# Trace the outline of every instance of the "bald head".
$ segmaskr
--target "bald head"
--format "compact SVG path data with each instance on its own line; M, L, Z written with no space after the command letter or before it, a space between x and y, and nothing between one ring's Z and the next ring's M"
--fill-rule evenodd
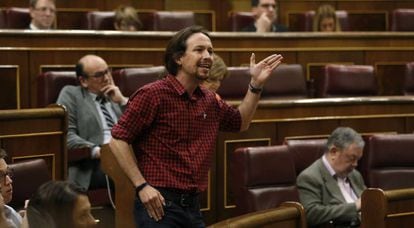
M105 86L112 82L112 77L106 61L100 57L95 55L86 55L80 59L76 65L76 73L79 80L83 88L87 88L91 92L96 94L100 94Z
M107 64L105 60L104 60L100 57L96 55L86 55L79 59L79 60L76 66L76 73L77 77L78 77L82 76L87 77L87 75L91 75L95 71L96 65L103 65L107 66Z

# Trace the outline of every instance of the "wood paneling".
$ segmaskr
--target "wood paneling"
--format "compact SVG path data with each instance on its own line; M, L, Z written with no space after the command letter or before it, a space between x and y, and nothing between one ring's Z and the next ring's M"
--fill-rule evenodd
M79 9L95 9L103 11L110 11L122 4L130 5L138 9L151 10L165 10L169 11L178 10L211 10L215 12L217 16L215 22L217 26L217 31L229 31L228 20L227 14L231 11L251 11L250 0L232 0L228 1L214 0L205 1L193 0L177 1L179 0L157 0L147 1L121 0L117 1L103 0L90 0L86 1L82 0L76 0L74 1L57 1L56 6L58 10L63 9L71 9L75 11ZM377 31L383 27L384 23L384 18L376 13L386 12L389 16L391 11L397 8L414 8L414 1L402 0L365 0L361 1L351 0L321 0L317 1L301 0L278 0L279 7L278 12L279 23L287 25L290 12L316 10L320 4L331 4L338 10L345 10L351 12L352 16L356 21L360 20L358 29L364 29L364 31ZM1 0L0 7L28 7L28 0ZM77 19L68 17L66 13L58 16L73 22L79 20ZM63 19L58 19L58 25ZM61 28L68 28L71 26L68 25Z
M414 61L414 33L399 33L385 32L325 34L301 33L268 34L263 35L240 33L229 33L213 32L211 35L213 44L217 53L222 56L228 66L237 66L248 65L251 53L255 52L257 61L269 55L275 53L281 53L284 57L283 62L289 64L299 63L303 66L308 79L316 78L325 64L334 63L369 65L376 66L381 89L381 95L398 95L401 87L401 68L404 63ZM36 107L36 77L41 71L41 66L48 65L74 65L84 54L97 54L103 57L109 65L118 66L140 66L163 65L163 58L166 45L174 33L170 32L140 32L133 34L126 34L118 32L72 31L9 31L0 31L0 41L3 45L0 49L0 65L19 65L20 79L20 103L22 108ZM9 83L0 84L3 91L10 91ZM3 104L3 108L12 107L9 101ZM392 66L396 62L400 66Z
M376 98L357 98L335 99L310 99L291 101L277 101L276 103L261 101L253 122L247 131L239 133L228 133L220 132L217 143L216 150L216 167L217 173L212 176L216 178L216 189L217 197L216 202L217 220L219 221L234 215L235 209L233 201L231 188L225 187L230 185L230 178L227 176L231 153L238 147L243 146L262 146L269 142L272 145L282 144L286 137L304 137L328 135L338 126L349 126L363 134L371 134L377 132L391 132L404 133L413 131L414 109L411 105L414 104L414 99L407 97L393 97L389 99L386 97Z
M0 65L0 84L4 89L0 90L0 109L20 109L20 71L18 65Z
M368 228L373 227L380 228L390 228L411 227L414 222L414 189L412 188L385 191L375 188L371 188L364 191L361 198L362 203L361 204L362 219L361 228Z
M62 106L39 109L2 110L0 110L0 147L5 149L8 154L7 161L10 163L33 158L41 158L45 159L50 171L51 177L57 180L62 180L66 178L67 172L66 136L67 130L67 116L66 111Z

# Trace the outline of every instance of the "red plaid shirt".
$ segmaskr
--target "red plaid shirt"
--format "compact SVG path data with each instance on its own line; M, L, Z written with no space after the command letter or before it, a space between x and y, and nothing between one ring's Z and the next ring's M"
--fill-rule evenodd
M133 145L139 168L148 183L157 187L166 187L184 190L204 190L207 186L208 171L210 166L218 130L227 131L239 131L241 126L241 116L238 110L230 106L220 99L216 98L215 94L203 88L198 87L190 98L184 88L174 76L170 75L164 79L154 82L141 88L131 96L127 108L116 125L112 129L112 136Z

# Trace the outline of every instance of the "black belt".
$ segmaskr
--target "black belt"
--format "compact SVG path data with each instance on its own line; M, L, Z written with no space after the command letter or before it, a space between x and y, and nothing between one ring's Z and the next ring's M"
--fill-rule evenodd
M183 191L178 189L166 188L157 188L159 187L155 188L160 192L163 197L168 201L168 200L182 207L191 207L198 206L199 202L199 193L195 191L194 192L188 191Z

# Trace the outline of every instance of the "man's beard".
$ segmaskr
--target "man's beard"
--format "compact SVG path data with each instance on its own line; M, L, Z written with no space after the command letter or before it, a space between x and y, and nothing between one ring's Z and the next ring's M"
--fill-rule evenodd
M208 75L207 77L201 76L203 75L196 74L196 78L201 81L205 81L208 79Z

